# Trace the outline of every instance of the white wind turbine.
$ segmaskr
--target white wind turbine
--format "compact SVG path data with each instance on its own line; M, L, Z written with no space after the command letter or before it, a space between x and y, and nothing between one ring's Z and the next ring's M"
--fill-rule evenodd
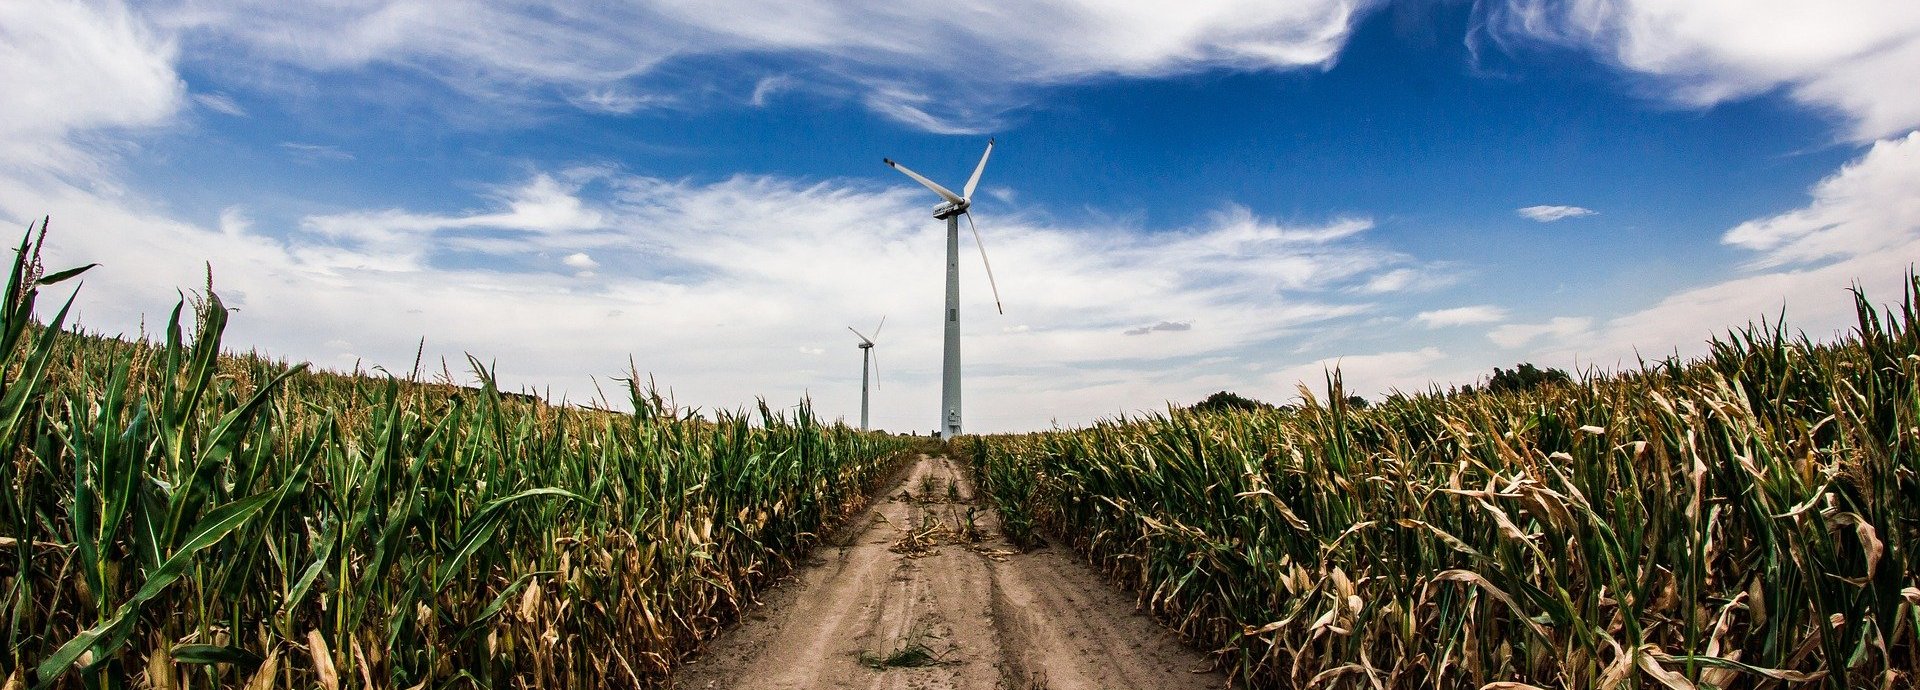
M940 195L944 201L934 209L934 218L947 220L947 258L945 328L940 436L944 440L961 433L961 364L959 344L958 230L959 216L966 215L979 249L994 296L997 310L1004 314L982 240L969 212L971 199L994 145L991 138L985 152L959 195L889 159L884 159L885 163Z
M869 430L869 371L872 372L873 384L877 387L878 370L877 355L872 351L875 346L874 338L877 338L884 325L886 317L884 315L871 338L849 326L848 330L852 331L861 341L858 346L863 353L861 414L861 431Z

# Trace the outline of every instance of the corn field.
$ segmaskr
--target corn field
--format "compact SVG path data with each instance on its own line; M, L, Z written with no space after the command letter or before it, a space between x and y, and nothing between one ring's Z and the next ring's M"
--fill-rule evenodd
M1698 361L1662 361L1625 373L1520 393L1454 392L1396 396L1364 410L1349 407L1337 374L1329 377L1324 401L1303 386L1298 409L1200 414L1182 411L1041 434L968 439L959 446L1015 539L1060 538L1138 595L1142 606L1215 654L1238 682L1257 688L1910 688L1920 681L1920 583L1914 560L1920 534L1920 279L1910 279L1903 307L1882 312L1857 293L1858 327L1843 343L1819 344L1766 323L1731 332Z
M87 269L43 274L36 239L21 243L0 320L0 432L7 450L0 473L0 602L7 640L0 667L4 688L188 688L638 687L654 685L833 524L851 514L905 454L900 440L818 423L804 404L792 415L760 407L757 415L685 416L632 378L625 382L634 414L561 406L498 391L488 368L471 361L478 387L397 379L320 374L255 356L224 356L220 340L229 312L210 290L175 307L164 336L133 341L63 332L72 297L44 324L33 321L39 293Z

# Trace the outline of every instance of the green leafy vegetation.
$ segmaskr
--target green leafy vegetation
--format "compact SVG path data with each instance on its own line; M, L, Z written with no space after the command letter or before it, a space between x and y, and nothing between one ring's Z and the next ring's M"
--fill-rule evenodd
M1553 368L1541 369L1530 363L1522 363L1510 370L1495 367L1493 374L1485 385L1487 390L1496 393L1529 391L1539 387L1549 385L1568 384L1573 381L1567 372Z
M1231 410L1254 411L1275 409L1270 404L1241 396L1232 392L1222 390L1212 394L1198 403L1193 404L1189 409L1198 412L1214 412Z
M1697 362L1668 361L1581 382L1527 365L1496 374L1490 391L1391 397L1368 408L1350 404L1335 373L1319 397L1303 386L1298 410L1183 410L1050 433L968 438L959 449L1017 541L1042 531L1058 536L1136 592L1146 608L1217 656L1238 682L1254 687L1469 688L1910 687L1920 680L1920 583L1914 559L1920 531L1920 279L1910 278L1903 306L1882 313L1857 294L1858 326L1844 342L1821 345L1766 324L1731 332Z
M220 349L229 313L212 290L180 302L158 340L126 340L65 332L71 297L44 325L33 321L39 292L86 269L43 274L34 239L19 246L0 326L0 598L6 634L0 681L4 687L321 687L635 687L653 685L831 526L849 516L901 460L911 440L818 424L810 410L687 417L630 377L625 381L632 414L563 406L499 391L488 368L470 360L477 388L439 380L334 376Z
M940 665L945 662L946 655L952 651L951 647L945 652L936 650L927 643L939 639L926 627L917 627L891 650L883 653L863 649L856 657L860 664L876 671L882 671L893 668L916 668Z

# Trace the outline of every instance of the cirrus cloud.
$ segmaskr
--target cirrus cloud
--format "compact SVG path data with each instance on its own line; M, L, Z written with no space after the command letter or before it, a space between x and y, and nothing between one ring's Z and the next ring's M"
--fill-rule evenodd
M165 0L141 6L152 22L231 70L351 72L386 66L430 76L458 92L498 105L512 99L541 100L546 89L559 86L579 108L624 114L657 103L631 93L633 82L681 80L668 66L676 61L739 61L770 54L796 55L813 67L748 81L740 98L758 105L776 90L807 88L850 93L876 112L913 127L939 132L977 131L991 126L1032 88L1110 76L1153 77L1215 69L1256 70L1322 67L1332 63L1360 18L1386 0L1217 0L1119 5L1088 0L1048 0L1011 6L910 1L685 3L642 0L575 6L496 0L361 0L337 3L265 3L213 0Z
M1425 325L1429 328L1436 328L1501 322L1507 318L1507 310L1493 305L1476 305L1420 312L1415 317L1416 321Z
M1537 205L1517 209L1516 214L1543 223L1549 223L1569 218L1597 215L1597 212L1583 207L1562 205Z
M174 42L154 31L134 13L115 3L86 3L49 0L14 0L0 4L0 82L8 85L5 97L0 99L0 167L11 167L38 174L96 172L98 160L71 141L73 136L101 130L139 129L165 125L184 104L187 89L172 67L178 53Z
M1862 141L1900 134L1920 125L1920 89L1912 88L1912 75L1920 72L1920 4L1905 0L1831 0L1824 2L1773 2L1758 4L1744 0L1497 0L1482 6L1476 34L1504 44L1530 40L1590 49L1622 69L1649 79L1646 90L1657 97L1697 108L1780 89L1798 101L1849 119L1851 137Z
M1770 217L1748 221L1724 233L1723 242L1762 253L1753 265L1764 267L1867 254L1888 250L1920 237L1920 131L1904 137L1877 142L1861 157L1819 182L1812 190L1812 202L1804 208Z

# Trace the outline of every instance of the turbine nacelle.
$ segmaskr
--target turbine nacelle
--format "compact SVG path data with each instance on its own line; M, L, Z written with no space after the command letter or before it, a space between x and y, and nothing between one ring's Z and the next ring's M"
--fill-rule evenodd
M872 349L875 345L874 338L877 338L880 332L884 327L886 318L884 314L872 337L870 337L849 326L848 330L856 335L861 341L856 346L861 349Z
M966 212L970 207L970 202L963 199L961 203L946 202L936 205L933 209L933 216L935 219L944 220Z

